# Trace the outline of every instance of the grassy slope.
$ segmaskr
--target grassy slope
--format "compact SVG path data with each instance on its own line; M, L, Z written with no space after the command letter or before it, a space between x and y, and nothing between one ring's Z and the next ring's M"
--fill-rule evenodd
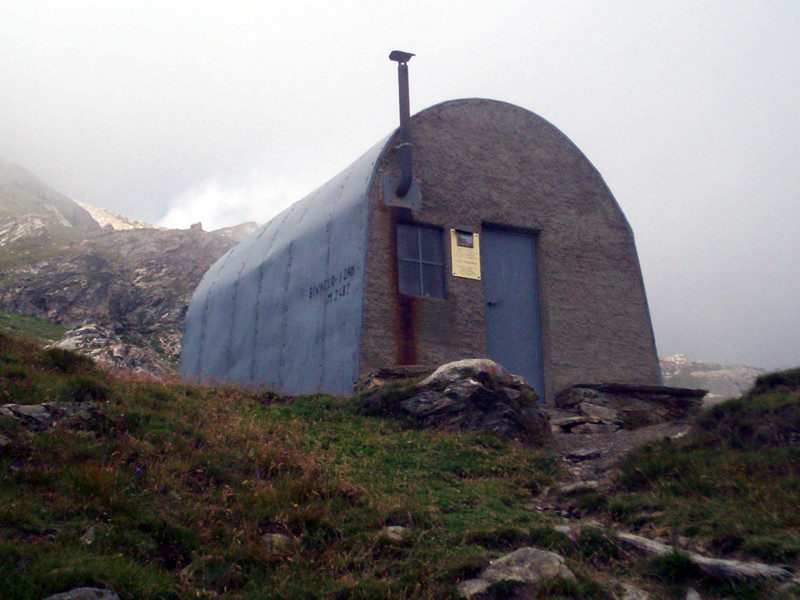
M0 418L0 431L13 442L0 457L0 598L38 598L84 584L112 588L124 598L454 598L456 582L477 574L489 559L523 545L534 544L564 553L579 582L558 582L541 591L540 598L616 598L619 591L610 578L634 579L652 590L680 594L668 582L676 578L676 565L641 563L626 555L601 532L589 529L573 541L554 532L548 518L523 506L558 474L555 460L536 450L471 433L409 430L394 421L365 415L356 400L317 396L288 399L261 392L117 379L95 368L89 360L58 350L47 351L0 333L0 403L92 399L101 403L106 419L86 431L57 430L37 435ZM639 507L657 482L667 476L663 474L626 483L618 498L593 498L592 507L602 513L621 503ZM719 586L703 581L710 597L774 597L765 586ZM411 537L400 543L387 542L378 535L385 525L407 526ZM269 533L281 533L294 539L290 546L272 550L264 540ZM720 499L723 513L738 505L735 494ZM644 452L644 465L672 450ZM93 530L91 544L80 539Z
M788 565L796 572L800 569L800 390L800 369L760 376L750 394L706 410L698 419L693 432L685 438L646 445L633 452L622 465L615 494L605 497L589 494L578 501L600 515L610 518L622 527L641 529L646 536L669 534L676 539L680 536L691 539L691 546L715 556ZM757 585L739 588L737 597L773 597L768 588ZM667 569L670 579L679 584L698 579L698 574L687 569L677 572ZM800 587L796 586L787 597L800 597Z
M67 328L48 320L34 317L24 316L0 310L0 331L5 331L19 337L37 341L44 343L49 343L57 341L62 338Z

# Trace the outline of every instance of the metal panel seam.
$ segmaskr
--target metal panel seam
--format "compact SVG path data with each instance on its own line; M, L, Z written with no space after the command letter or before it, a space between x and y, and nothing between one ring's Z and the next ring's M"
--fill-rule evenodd
M204 297L204 302L203 313L201 321L201 331L197 362L198 366L196 372L199 376L203 367L202 357L205 344L205 337L207 325L208 307L210 296L216 285L217 279L213 278ZM224 268L234 249L230 249L221 259L221 263L217 273L221 272Z
M340 186L334 202L332 203L328 215L327 225L326 262L326 266L325 270L327 273L330 269L331 242L333 215L337 213L336 209L341 201L345 189L354 169L352 164ZM323 312L321 325L323 338L326 336L327 332L328 313L330 305L323 303ZM327 362L323 356L318 382L316 387L317 391L321 390L325 380L326 368Z
M258 353L258 325L260 316L262 297L262 287L265 270L266 257L270 255L271 249L280 227L286 220L290 211L286 210L280 225L271 227L272 236L267 247L266 251L262 256L258 269L259 269L256 304L252 340L250 381L255 383L256 379L256 361ZM265 232L270 225L264 227Z

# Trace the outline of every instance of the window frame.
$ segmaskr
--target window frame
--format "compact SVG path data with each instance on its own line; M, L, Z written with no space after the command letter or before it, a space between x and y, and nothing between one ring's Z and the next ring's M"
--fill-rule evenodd
M445 266L446 260L443 239L442 228L414 223L398 223L395 228L396 234L397 265L398 271L398 290L401 294L428 299L446 299L445 274ZM416 238L416 258L403 257L401 253L401 240L403 227L408 231L412 231ZM435 268L440 286L441 295L436 295L437 289L429 294L425 284L425 266ZM437 252L439 258L427 256L428 252L423 252L423 234L425 230L435 232ZM415 290L409 290L402 277L403 263L407 265L413 265L416 271Z

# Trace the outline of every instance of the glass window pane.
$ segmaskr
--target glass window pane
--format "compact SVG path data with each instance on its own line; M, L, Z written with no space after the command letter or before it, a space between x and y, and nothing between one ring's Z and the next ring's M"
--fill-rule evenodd
M439 265L430 265L424 264L422 267L423 278L422 295L426 297L440 298L444 298L443 267Z
M439 264L443 264L443 255L441 231L437 229L429 228L419 228L421 240L422 252L422 260L425 262L431 262Z
M398 261L399 289L400 293L421 296L420 283L419 264L416 262L402 261Z
M397 232L398 259L403 260L418 260L419 256L418 227L407 225L397 225Z

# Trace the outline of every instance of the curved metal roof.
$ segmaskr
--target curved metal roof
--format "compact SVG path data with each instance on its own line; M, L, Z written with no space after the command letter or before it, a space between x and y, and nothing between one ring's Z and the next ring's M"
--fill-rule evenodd
M183 374L227 381L264 384L280 392L311 393L323 390L343 394L350 393L358 372L364 280L364 265L367 234L368 190L389 135L334 178L275 217L219 259L204 276L188 307L182 344L180 369Z

